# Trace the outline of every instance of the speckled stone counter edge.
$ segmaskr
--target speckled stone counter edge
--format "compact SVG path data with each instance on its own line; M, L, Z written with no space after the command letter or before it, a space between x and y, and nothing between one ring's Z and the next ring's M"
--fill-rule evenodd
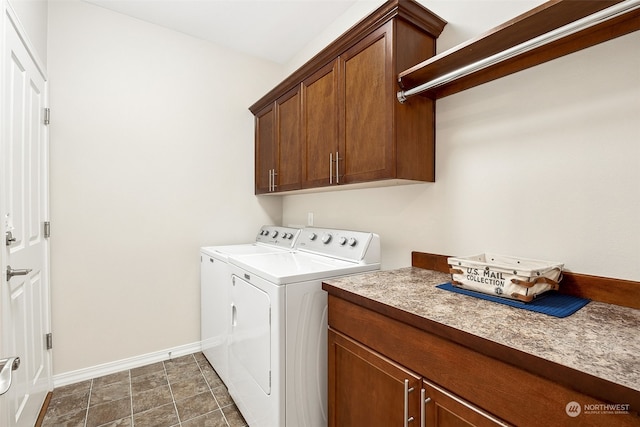
M592 301L573 315L562 319L445 291L434 286L450 281L450 276L444 273L412 267L371 273L324 281L330 286L420 317L576 370L640 392L640 310Z

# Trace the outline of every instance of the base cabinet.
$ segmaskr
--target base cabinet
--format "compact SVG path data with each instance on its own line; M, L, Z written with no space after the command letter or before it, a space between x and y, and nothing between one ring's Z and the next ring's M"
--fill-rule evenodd
M329 427L364 426L402 426L406 418L419 416L418 400L414 398L420 388L421 380L420 376L410 371L348 338L330 329L328 334L329 362ZM405 402L409 402L409 395L411 395L410 406L405 408ZM408 390L404 389L407 380Z
M485 412L461 398L429 381L424 378L422 385L420 400L424 406L421 410L421 422L420 426L439 427L460 427L483 426L492 427L510 425Z
M435 323L426 329L416 327L391 317L395 309L387 305L371 310L369 299L363 302L364 306L333 295L330 287L324 287L329 292L328 307L328 375L329 427L375 426L385 427L462 426L615 426L640 426L640 418L634 413L612 413L572 415L570 405L604 405L615 401L614 395L608 403L585 393L579 387L592 380L591 374L572 372L573 385L569 387L538 374L536 370L546 370L546 361L527 358L529 365L523 367L505 362L482 353L491 342L475 342L481 349L460 344L441 334L443 325Z
M374 427L402 426L441 427L485 426L490 427L509 425L476 407L380 354L331 329L328 336L329 342L329 427L369 426Z

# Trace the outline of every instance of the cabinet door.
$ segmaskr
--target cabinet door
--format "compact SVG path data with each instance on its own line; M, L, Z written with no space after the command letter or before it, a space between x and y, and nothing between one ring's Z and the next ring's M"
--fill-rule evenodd
M268 106L255 115L255 194L268 193L271 189L271 170L275 168L277 147L275 132L275 118L274 103Z
M300 86L296 86L296 88L284 95L276 101L276 113L277 127L276 131L277 151L277 165L275 169L275 182L276 186L273 191L283 191L299 189L301 181L301 167L300 163L301 149L301 107Z
M374 427L404 426L405 417L414 417L410 424L416 426L419 420L419 399L421 378L379 354L330 329L328 334L329 352L328 360L329 370L328 396L329 400L329 427L369 426ZM405 392L405 380L408 380L409 393ZM405 398L409 404L405 415Z
M360 182L395 177L395 166L392 119L395 101L393 92L394 84L392 42L392 21L368 36L340 57L342 77L341 95L343 111L341 118L344 122L342 127L344 134L340 151L340 163L341 183Z
M303 129L302 186L306 188L324 186L335 183L335 165L332 161L338 150L338 61L336 60L325 66L302 83L303 115Z
M428 400L423 409L425 413L427 427L462 427L481 426L492 427L509 425L490 414L481 410L455 395L426 380L423 380L423 388L425 391L425 396Z

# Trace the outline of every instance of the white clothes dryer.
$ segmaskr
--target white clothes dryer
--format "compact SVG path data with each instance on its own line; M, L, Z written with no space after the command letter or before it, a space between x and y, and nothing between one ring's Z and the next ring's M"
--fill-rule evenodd
M380 269L380 241L377 234L333 229L306 228L301 231L293 252L229 256L232 274L231 301L231 326L229 350L229 392L248 423L252 427L327 427L327 295L321 286L323 279L338 277Z
M229 296L229 291L231 284L231 274L228 262L229 256L243 254L261 254L292 251L301 229L295 228L264 225L258 232L255 242L244 244L202 247L200 251L201 267L201 340L203 353L214 368L224 383L228 385L228 342L231 314Z

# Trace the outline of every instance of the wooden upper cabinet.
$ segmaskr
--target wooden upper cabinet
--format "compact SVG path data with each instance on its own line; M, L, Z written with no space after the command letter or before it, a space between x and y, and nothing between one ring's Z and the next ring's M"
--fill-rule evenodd
M435 181L435 112L433 100L417 98L401 105L396 99L397 83L397 74L405 65L433 55L435 51L435 40L414 26L402 20L393 20L378 29L340 57L343 74L343 123L344 137L341 141L341 183L352 183L393 178L406 180Z
M300 166L301 152L301 105L300 88L297 87L276 101L276 118L277 164L274 176L275 187L273 191L288 191L300 188L301 180L301 170Z
M342 112L341 116L343 135L341 139L338 157L339 173L338 182L343 183L361 182L394 177L395 173L393 130L392 124L394 101L392 55L392 23L390 22L367 37L355 46L340 56L340 64L343 71Z
M386 179L421 181L435 181L434 105L431 100L419 96L401 105L396 98L398 72L435 55L435 41L447 23L412 0L390 0L348 31L304 65L250 108L256 117L256 161L260 155L263 133L258 128L262 119L258 117L269 104L276 103L276 126L274 139L279 146L278 164L275 178L276 188L271 187L270 192L276 192L324 187L342 184L373 182ZM295 116L293 107L277 101L285 97L288 105L291 92L299 99L299 115ZM263 193L260 177L256 174L256 194ZM297 123L298 133L293 127Z
M255 191L257 195L271 191L272 183L272 179L271 175L276 163L275 118L274 104L270 104L255 115Z
M301 100L299 87L296 87L263 109L255 115L255 193L260 194L294 190L300 188L301 178L300 164L301 148Z
M302 131L303 135L302 140L302 188L326 186L333 183L333 156L338 150L339 121L338 112L338 62L336 59L303 81L302 86Z

